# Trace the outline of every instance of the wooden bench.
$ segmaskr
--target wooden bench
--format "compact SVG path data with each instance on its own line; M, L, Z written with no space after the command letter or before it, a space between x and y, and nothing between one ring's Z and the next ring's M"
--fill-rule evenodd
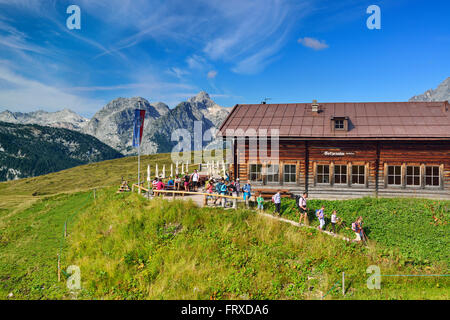
M273 195L277 193L278 189L253 189L252 192L256 199L257 195L258 197L259 192L261 192L261 196L266 200L267 199L271 199ZM281 197L284 198L290 198L291 196L291 194L289 190L285 189L280 189Z

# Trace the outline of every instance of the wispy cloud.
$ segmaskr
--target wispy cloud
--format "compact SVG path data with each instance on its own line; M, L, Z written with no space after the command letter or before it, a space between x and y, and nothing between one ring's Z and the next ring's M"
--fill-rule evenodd
M6 66L0 65L0 82L2 82L2 86L0 90L0 100L2 105L14 111L33 111L40 107L50 111L56 111L65 108L69 108L78 112L88 113L99 108L105 102L100 100L87 98L69 93L60 88L47 85L38 81L27 79L11 71Z
M208 72L207 76L209 79L213 79L217 76L218 72L214 70L212 70Z
M303 37L305 38L300 38L296 41L304 46L315 50L321 50L325 49L329 47L325 42L314 38L308 37Z

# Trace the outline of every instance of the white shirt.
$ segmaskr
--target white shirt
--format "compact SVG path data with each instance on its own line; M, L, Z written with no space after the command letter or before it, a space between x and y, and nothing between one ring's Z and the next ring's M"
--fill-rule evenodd
M192 180L196 182L197 180L198 182L199 177L198 173L193 173L192 176Z
M281 197L279 193L277 193L273 196L274 202L275 203L281 203Z
M332 223L336 223L337 220L335 219L337 218L336 214L332 214L331 217L331 221Z
M299 201L299 206L302 207L306 207L306 199L303 197L301 197Z

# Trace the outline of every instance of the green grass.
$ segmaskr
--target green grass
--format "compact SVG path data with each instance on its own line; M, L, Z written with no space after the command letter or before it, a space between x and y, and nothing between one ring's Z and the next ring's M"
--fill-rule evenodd
M370 265L378 265L384 274L399 274L446 273L446 267L438 264L432 266L402 265L396 256L381 254L376 246L367 247L333 238L314 230L302 229L258 215L252 210L227 210L195 207L193 203L180 201L171 202L163 200L148 201L136 195L118 195L105 193L98 201L94 207L84 213L79 219L70 237L70 246L68 250L68 263L78 265L81 269L83 289L77 298L87 299L318 299L340 280L342 271L346 273L348 286L347 299L449 299L449 278L385 278L382 290L369 290L366 286L366 268ZM327 298L341 298L339 287L330 292Z
M444 263L448 266L450 262L450 226L448 222L450 218L450 201L445 201L421 199L388 199L364 198L359 199L340 201L309 200L308 205L310 209L308 214L311 225L318 226L318 220L313 213L324 204L328 230L331 226L329 218L333 210L337 210L337 215L345 223L338 228L338 233L354 239L354 234L351 230L351 224L359 216L363 217L365 233L370 240L377 242L383 250L384 254L390 254L401 255L401 264L429 265L435 263ZM298 213L293 199L283 199L281 210L284 217L298 222ZM273 211L273 203L267 202L268 212Z
M67 219L71 218L69 222L74 222L84 205L92 202L92 198L88 198L89 193L78 193L71 195L60 195L39 201L29 208L13 215L0 220L0 299L5 299L11 292L14 299L48 299L65 297L66 292L65 288L57 283L57 256L62 246L62 258L64 258L67 247L67 243L63 239L63 227ZM69 230L72 225L69 223Z

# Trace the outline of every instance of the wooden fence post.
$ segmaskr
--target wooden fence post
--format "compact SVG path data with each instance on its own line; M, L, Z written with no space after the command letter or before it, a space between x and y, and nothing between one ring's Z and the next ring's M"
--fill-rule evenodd
M58 260L58 282L60 282L61 275L60 272L60 256L61 255L57 254Z

